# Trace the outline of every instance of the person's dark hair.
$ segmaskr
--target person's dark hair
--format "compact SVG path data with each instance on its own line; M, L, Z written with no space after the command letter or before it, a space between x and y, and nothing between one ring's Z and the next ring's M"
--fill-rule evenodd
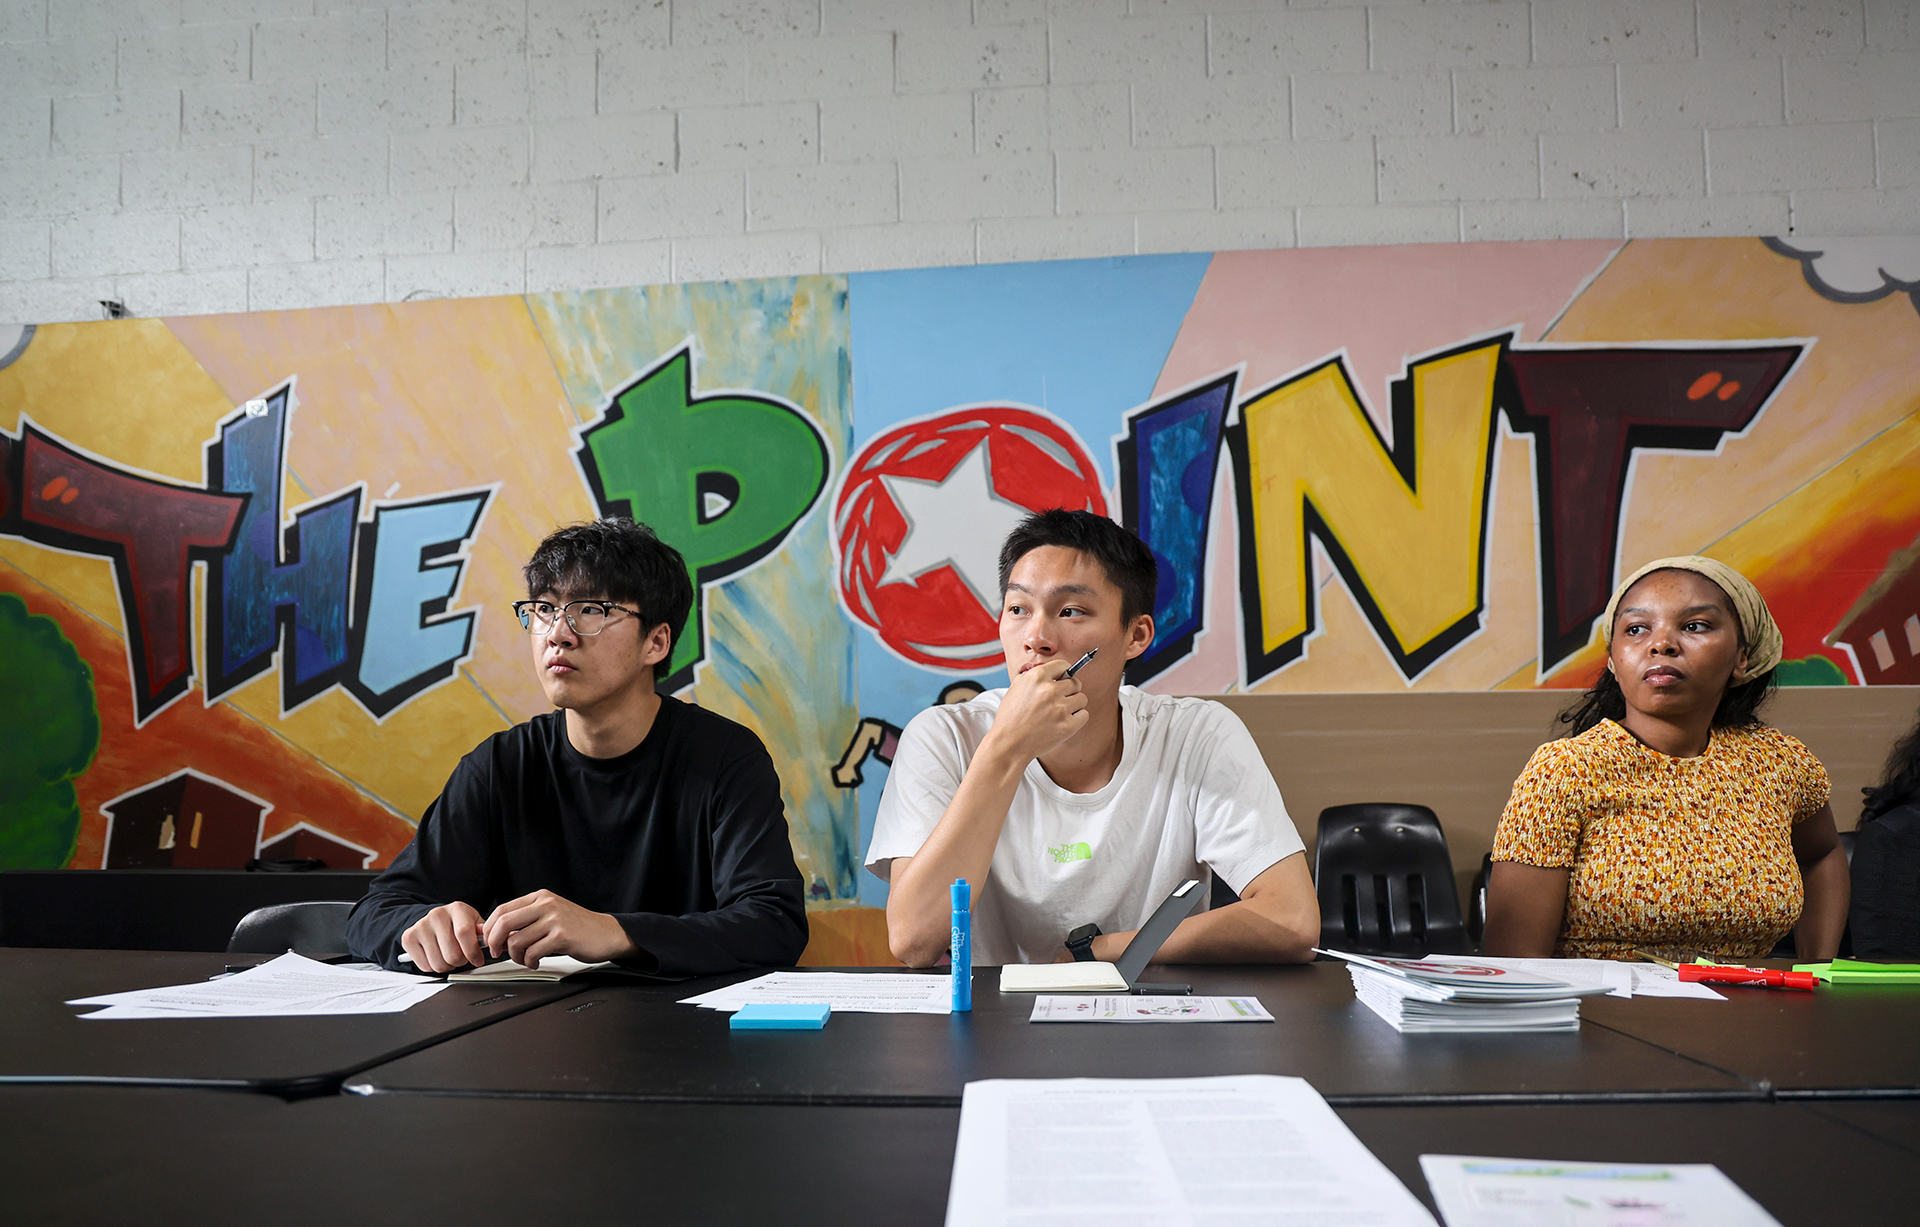
M626 517L612 517L558 527L541 542L523 570L529 599L550 593L564 600L600 597L641 611L642 634L665 622L676 642L693 603L693 591L683 556L646 526ZM668 676L672 652L653 666L656 680Z
M1866 822L1900 806L1920 803L1920 721L1893 746L1887 760L1881 784L1863 789L1865 795L1861 821Z
M999 558L999 584L1003 600L1012 570L1021 557L1039 547L1056 546L1087 554L1100 564L1107 579L1121 592L1121 623L1128 626L1137 616L1153 613L1158 581L1157 563L1148 547L1133 533L1108 518L1088 511L1070 511L1057 508L1033 513L1017 525L1004 542Z
M1560 713L1557 722L1571 726L1567 736L1576 736L1593 728L1604 719L1622 721L1627 710L1624 693L1612 671L1603 664L1598 678L1577 703ZM1719 701L1711 722L1713 729L1745 728L1761 724L1758 714L1777 689L1777 667L1738 685L1728 687ZM1737 631L1739 650L1744 653L1747 647L1746 632L1736 613L1733 620ZM1727 598L1727 610L1734 612L1732 600Z

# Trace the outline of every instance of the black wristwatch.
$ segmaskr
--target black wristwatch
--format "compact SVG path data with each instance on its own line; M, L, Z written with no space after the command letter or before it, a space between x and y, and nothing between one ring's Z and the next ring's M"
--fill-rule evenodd
M1089 923L1076 928L1067 935L1065 944L1072 953L1076 961L1095 961L1091 948L1094 939L1102 934L1098 925Z

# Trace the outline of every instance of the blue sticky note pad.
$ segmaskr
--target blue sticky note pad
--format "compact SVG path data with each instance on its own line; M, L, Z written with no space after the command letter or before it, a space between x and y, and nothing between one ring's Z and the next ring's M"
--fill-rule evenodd
M804 1004L748 1004L733 1013L728 1027L732 1030L817 1030L823 1028L830 1015L830 1006L825 1003L808 1003Z

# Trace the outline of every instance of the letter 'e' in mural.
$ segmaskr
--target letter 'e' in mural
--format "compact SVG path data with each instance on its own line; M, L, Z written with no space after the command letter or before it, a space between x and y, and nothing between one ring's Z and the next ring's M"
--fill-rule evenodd
M683 551L699 597L677 641L668 689L756 728L781 770L797 855L819 908L884 899L858 861L900 729L919 709L1004 683L996 629L999 540L1027 511L1066 505L1117 515L1161 562L1156 643L1129 668L1132 682L1167 693L1584 687L1602 659L1595 621L1617 577L1655 555L1707 552L1752 576L1782 622L1787 684L1876 685L1920 682L1920 240L1715 239L1560 242L1222 253L860 274L34 328L0 338L0 856L0 867L233 865L257 855L311 855L340 866L382 865L399 849L460 755L543 704L510 604L526 554L557 523L630 512Z

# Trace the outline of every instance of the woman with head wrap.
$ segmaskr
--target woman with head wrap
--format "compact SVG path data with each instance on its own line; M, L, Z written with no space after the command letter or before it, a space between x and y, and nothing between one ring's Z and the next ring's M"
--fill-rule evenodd
M1743 959L1764 956L1791 930L1803 960L1833 957L1848 913L1847 867L1828 802L1830 784L1823 766L1797 739L1759 723L1755 713L1771 692L1782 646L1780 632L1754 585L1724 563L1694 556L1658 559L1622 582L1604 614L1607 666L1580 705L1563 715L1573 735L1539 748L1517 781L1497 829L1488 891L1486 949L1492 955L1631 958L1636 947Z

